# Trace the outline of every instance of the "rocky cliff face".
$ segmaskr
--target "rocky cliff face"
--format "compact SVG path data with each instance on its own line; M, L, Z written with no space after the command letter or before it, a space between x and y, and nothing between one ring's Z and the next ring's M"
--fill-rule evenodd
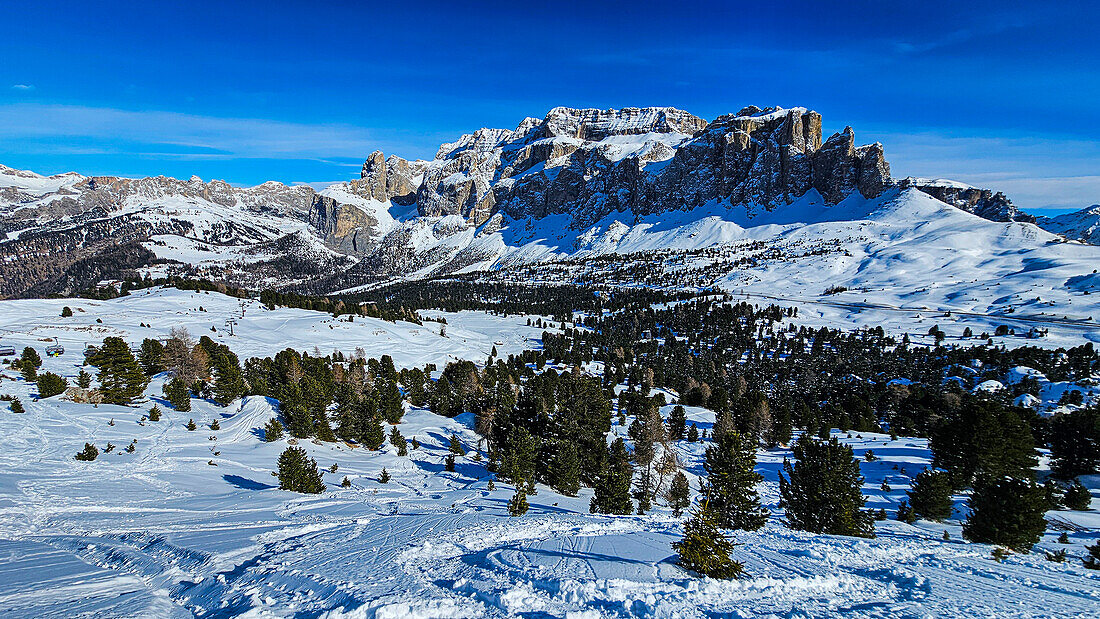
M802 108L788 109L748 107L733 115L722 116L710 122L675 108L629 108L613 110L554 108L542 119L527 118L515 130L483 129L442 146L432 162L410 162L375 151L365 162L360 183L366 197L403 204L416 204L420 216L458 215L473 225L480 225L499 212L515 218L570 214L574 226L582 227L618 210L640 214L689 209L708 202L743 204L752 209L771 209L790 202L814 188L827 202L836 203L854 191L873 198L892 182L881 145L857 146L850 127L822 142L820 114Z
M914 187L932 196L941 201L988 220L1000 222L1016 221L1035 223L1036 218L1020 210L1001 192L995 192L989 189L983 189L948 180L938 179L934 180L908 177L899 182L900 187Z

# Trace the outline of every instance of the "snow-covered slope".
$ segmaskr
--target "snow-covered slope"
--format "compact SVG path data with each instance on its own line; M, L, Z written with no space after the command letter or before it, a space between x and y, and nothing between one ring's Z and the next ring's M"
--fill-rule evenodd
M1040 217L1036 223L1047 230L1061 235L1069 239L1077 240L1096 245L1100 245L1100 205L1093 205L1082 210L1057 216L1052 218L1046 217Z
M0 614L6 617L496 617L521 616L555 617L996 616L1033 617L1096 616L1100 611L1099 577L1076 561L1050 562L1041 553L1065 549L1076 558L1096 539L1097 512L1048 512L1070 536L1067 546L1048 533L1033 552L994 562L988 545L965 543L959 535L965 496L955 496L955 514L946 523L878 521L876 538L866 540L795 532L782 526L776 475L789 449L762 450L758 455L759 491L772 519L761 531L736 533L734 553L753 577L735 582L697 579L675 566L671 543L681 535L680 520L662 506L643 516L589 515L589 488L573 499L540 484L526 516L509 518L505 506L514 489L502 482L493 489L469 414L450 420L413 407L398 426L422 445L403 458L388 444L376 453L338 443L299 442L326 472L327 492L313 497L279 490L270 472L288 441L263 442L262 425L276 413L274 401L250 396L223 408L196 399L191 413L176 412L158 399L164 376L155 378L146 393L151 400L135 407L73 403L60 396L35 401L35 388L10 370L1 370L0 392L20 397L27 412L15 415L0 401L0 584ZM156 289L109 301L57 300L0 301L1 342L42 347L42 339L57 335L66 345L65 355L45 358L43 369L74 379L81 361L79 341L118 334L129 341L162 335L178 324L226 343L244 357L291 347L393 354L398 366L440 363L454 357L480 360L496 338L504 355L538 345L524 319L468 312L448 314L448 339L424 326L362 319L344 324L318 312L262 308L223 296ZM925 440L866 433L839 436L858 456L869 508L895 511L914 475L929 463ZM674 447L693 488L701 474L705 444L681 442ZM442 469L452 431L469 450L449 473ZM73 460L85 442L118 447L91 463ZM715 415L704 408L686 407L689 420L709 433ZM155 400L166 411L158 423L141 419ZM238 315L236 336L222 330L223 316ZM77 310L71 319L58 316L64 303ZM613 424L611 436L627 436L627 425ZM387 485L376 481L383 467L393 476ZM870 449L878 458L870 463L861 457ZM194 432L184 426L190 418L200 425ZM1100 480L1085 478L1095 492ZM121 450L135 440L133 454Z

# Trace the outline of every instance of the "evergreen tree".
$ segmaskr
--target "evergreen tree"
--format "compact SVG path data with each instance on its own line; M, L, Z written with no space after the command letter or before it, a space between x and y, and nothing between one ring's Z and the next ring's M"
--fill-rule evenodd
M671 440L680 440L684 438L686 430L686 419L685 410L682 405L676 405L670 414L668 420L668 434Z
M455 472L455 454L448 454L445 458L445 471L450 472Z
M696 509L690 519L684 523L684 536L678 542L673 542L672 547L678 553L680 565L686 569L711 578L722 579L739 578L745 574L742 563L733 560L730 555L734 546L721 531L716 516L708 510L705 504Z
M164 347L158 340L147 338L143 340L138 355L138 362L146 376L153 376L165 370L164 359Z
M150 421L156 422L160 420L162 414L161 410L157 404L154 404L150 409L148 416Z
M98 379L100 383L99 389L105 403L128 405L142 394L148 381L125 341L117 337L108 337L103 341L103 345L90 357L89 362L99 368Z
M535 463L539 445L529 431L523 427L513 427L507 436L506 442L503 447L504 455L500 469L501 476L517 486L525 482L533 482L535 473Z
M863 480L851 447L839 443L836 436L824 441L803 435L791 448L796 461L794 465L785 460L783 466L786 477L779 475L781 504L785 509L789 528L819 533L865 537L874 537L873 517L861 511L866 499L861 492Z
M25 381L30 382L34 382L37 377L37 370L42 364L41 358L35 349L31 347L25 347L18 362L19 368Z
M983 478L976 483L968 504L970 514L963 527L963 537L970 541L1004 546L1014 550L1026 552L1039 540L1046 528L1045 514L1047 506L1042 488L1032 480L1003 477L995 480Z
M700 437L698 429L695 423L693 422L690 427L687 433L687 441L693 443L698 442Z
M398 456L407 456L407 442L397 427L393 426L390 433L389 438L390 443L397 448Z
M951 516L953 505L951 498L952 492L950 477L948 473L926 469L916 476L912 489L907 492L909 504L914 514L918 517L939 522Z
M1091 570L1100 570L1100 539L1092 545L1086 547L1088 554L1085 558L1082 559L1084 567Z
M379 404L380 412L385 421L391 424L396 424L401 422L404 412L401 395L398 386L394 380L387 380L383 386L380 393Z
M72 317L73 313L72 309L68 306L64 306L61 313L61 317Z
M82 368L81 368L78 374L77 381L77 386L83 389L88 389L91 384L91 375Z
M633 469L623 438L616 439L608 449L606 468L601 471L595 487L595 493L590 504L590 512L595 513L629 515L633 513L634 509L630 491L633 477Z
M11 412L17 414L21 414L25 412L25 410L20 400L18 399L12 399L10 407Z
M60 376L51 372L46 372L37 376L37 386L39 394L39 398L49 398L63 393L68 387L68 382Z
M929 443L932 453L932 466L950 471L955 488L971 486L979 476L997 477L1008 476L1033 479L1037 458L1030 429L1015 412L994 401L970 398L934 430Z
M461 442L455 433L452 432L449 439L449 444L448 448L450 453L458 455L465 455L466 451L463 447Z
M715 443L706 449L704 468L708 475L703 492L707 499L708 508L720 527L733 529L756 530L763 526L769 514L761 506L755 487L764 478L754 471L756 460L754 443L735 430L730 430L716 436Z
M690 505L690 486L686 476L682 471L677 471L672 480L668 491L666 497L670 507L672 507L675 516L679 517L682 513L684 509Z
M84 449L76 454L75 459L79 461L93 461L98 457L99 453L98 449L92 443L85 443Z
M195 423L193 419L189 419L188 423L185 426L188 431L193 431L197 429L197 425Z
M1063 479L1071 479L1081 475L1089 475L1097 472L1100 464L1100 410L1093 408L1076 410L1066 413L1055 415L1051 421L1050 443L1053 469L1056 475Z
M575 497L580 489L580 465L576 446L569 441L559 440L552 464L551 476L554 489L563 495Z
M273 442L280 439L283 433L283 427L277 418L272 418L264 425L264 440L267 442Z
M1089 510L1092 498L1089 489L1079 482L1075 480L1073 484L1066 490L1064 497L1064 503L1069 509L1077 511L1084 511Z
M365 430L361 438L364 446L371 450L379 450L386 441L386 436L380 421L376 418L367 422Z
M215 431L220 430L220 423L219 421L216 417L209 425L209 429Z
M514 517L522 516L529 510L529 504L527 499L526 486L522 483L517 485L513 497L509 500L508 507L509 514Z
M245 385L239 361L236 355L223 347L218 355L214 357L212 369L214 374L213 399L219 406L227 406L236 399L242 397L245 392Z
M297 492L316 494L323 492L325 488L317 468L316 461L308 456L304 449L297 447L289 447L280 454L278 461L278 476L280 489L289 490Z
M390 474L388 472L384 466L378 478L379 483L385 484L389 482L391 478Z
M164 385L163 390L165 397L175 410L182 412L188 412L191 410L190 393L185 382L180 377L175 377L169 381Z

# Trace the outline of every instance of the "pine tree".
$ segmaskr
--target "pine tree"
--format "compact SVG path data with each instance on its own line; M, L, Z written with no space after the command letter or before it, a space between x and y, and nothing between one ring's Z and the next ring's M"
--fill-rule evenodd
M35 349L31 347L25 347L18 362L19 368L25 381L28 382L34 382L37 377L37 370L42 364L41 358Z
M315 460L308 457L304 449L297 447L289 447L280 454L278 461L278 476L280 489L304 493L318 494L324 491L325 486L322 482Z
M684 523L684 536L678 541L672 544L673 549L678 553L680 565L686 569L711 578L722 579L738 578L745 575L742 563L733 560L730 555L734 546L721 531L715 515L706 508L705 504L696 509L690 519Z
M379 401L380 412L384 420L391 424L395 424L400 423L404 413L404 409L402 403L402 398L398 386L394 380L387 380L381 390Z
M76 454L75 459L79 461L93 461L98 457L99 453L98 449L92 443L85 443L84 449Z
M1018 478L1034 478L1034 468L1038 462L1030 429L1015 412L994 401L969 399L934 430L929 443L933 455L932 466L950 471L955 488L969 487L981 476L993 478L1007 475Z
M150 409L148 416L150 421L156 422L160 420L162 414L161 410L157 404L154 404Z
M461 442L455 433L452 432L449 439L449 448L450 453L458 455L465 455L466 451L463 447Z
M669 490L667 491L666 496L669 506L673 508L674 515L678 517L682 514L683 510L690 505L690 486L686 476L682 471L677 471L671 481Z
M185 427L189 431L193 431L197 429L197 425L195 423L193 419L189 419L189 420Z
M165 397L175 410L182 412L187 412L191 411L190 393L185 382L177 376L164 385L163 390Z
M146 338L143 341L138 354L138 362L146 376L153 376L165 370L164 361L164 347L158 340Z
M682 405L676 405L670 414L668 420L668 433L671 440L680 440L684 438L686 430L686 419L685 410Z
M602 469L597 481L595 492L590 504L590 512L595 513L629 515L633 513L634 509L630 491L633 477L633 469L623 438L617 438L608 449L606 468Z
M522 516L529 510L529 504L527 498L526 488L525 484L521 483L516 486L514 496L509 500L508 507L509 514L514 517Z
M213 360L214 383L213 388L213 400L220 406L227 406L236 399L242 397L245 392L245 383L237 356L226 348L222 347L219 351L220 352Z
M283 433L283 427L277 418L272 418L264 425L264 440L267 442L273 442L280 439Z
M688 430L687 435L687 441L693 443L698 442L700 437L698 429L695 423L693 422Z
M61 313L61 317L72 317L73 313L72 309L68 306L64 306Z
M1089 510L1092 498L1089 489L1079 482L1075 480L1073 484L1065 490L1064 503L1069 509L1077 511L1084 511Z
M142 394L148 381L125 341L117 337L108 337L103 341L103 345L90 357L89 362L99 368L100 392L105 403L128 405Z
M397 448L398 454L399 456L403 456L407 455L407 442L397 427L398 426L392 426L388 441Z
M1100 539L1092 545L1086 547L1088 554L1085 558L1082 559L1084 567L1091 570L1100 570Z
M1100 465L1100 410L1092 407L1055 415L1051 421L1050 441L1053 471L1062 479L1072 479L1081 475L1089 475L1095 473Z
M1042 488L1032 480L1004 477L996 480L981 479L975 486L968 503L970 514L963 527L963 537L969 541L1001 545L1017 551L1027 551L1039 540L1046 528L1045 514L1047 506Z
M341 482L341 487L346 488L350 487L351 483L348 477L346 475Z
M791 449L796 460L794 465L785 460L783 466L786 477L779 475L781 504L785 509L789 528L811 532L862 537L874 537L873 518L862 511L866 499L861 492L863 480L851 447L839 443L836 436L824 441L804 435Z
M91 384L91 375L82 368L78 373L77 382L77 386L83 389L88 389Z
M10 408L11 412L15 414L21 414L25 412L25 410L20 400L18 399L14 399L11 401Z
M390 474L388 472L384 466L378 478L379 483L385 484L389 482L391 478Z
M219 421L216 417L209 425L209 429L215 431L220 430L220 423Z
M714 444L707 448L704 466L708 476L703 492L707 496L708 508L720 527L733 529L756 530L763 526L769 514L761 506L755 487L764 478L754 471L756 459L754 443L735 430L731 430L717 435Z
M380 421L376 419L367 422L365 430L361 438L363 445L372 450L379 450L386 441L386 436Z
M63 393L68 387L68 382L60 376L51 372L46 372L37 376L37 386L39 394L39 398L49 398Z
M445 471L450 472L455 472L455 454L448 454L445 458L444 465L445 463Z
M551 476L554 489L563 495L575 497L580 489L580 464L576 446L569 441L559 440L554 458L552 462Z
M915 516L939 522L950 517L953 509L951 481L949 473L926 469L916 476L912 489L907 492L909 504Z

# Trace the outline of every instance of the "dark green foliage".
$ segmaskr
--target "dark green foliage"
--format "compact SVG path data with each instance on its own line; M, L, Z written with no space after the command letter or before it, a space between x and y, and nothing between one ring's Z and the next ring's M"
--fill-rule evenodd
M565 496L576 496L580 488L580 464L578 459L576 446L566 441L559 441L551 464L552 468L551 475L553 488Z
M188 423L185 426L188 431L193 431L197 429L197 426L193 419L189 419Z
M165 370L164 357L164 347L159 340L147 338L143 340L138 356L138 362L146 376L152 376Z
M391 477L387 470L383 467L378 479L379 483L385 484L390 481Z
M908 501L903 500L899 503L896 514L896 520L910 524L912 524L916 521L917 517L910 505Z
M912 489L908 491L909 502L916 517L937 521L941 521L951 516L953 504L951 498L952 492L950 476L945 472L926 469L916 476Z
M289 490L297 492L315 494L323 492L325 488L317 468L316 461L308 456L303 448L296 447L289 447L280 454L278 461L278 476L280 489Z
M30 347L25 347L20 358L17 363L24 379L28 382L34 382L37 377L37 369L43 364L40 356L34 348Z
M970 514L963 527L963 537L969 541L999 545L1018 551L1028 551L1040 538L1046 527L1045 514L1047 506L1042 487L1031 480L1003 477L995 480L983 479L976 483L968 504Z
M216 417L209 425L209 429L215 431L220 430L220 423L219 421Z
M444 465L445 471L450 472L455 472L455 458L454 454L448 454L445 458Z
M100 383L99 389L105 403L128 405L142 394L148 381L125 341L117 337L109 337L104 340L102 346L87 360L99 369L98 379Z
M515 517L524 515L529 510L529 504L527 499L526 486L523 484L518 484L513 497L509 500L508 509L510 516Z
M400 422L403 416L404 412L401 395L397 383L393 380L386 380L380 391L379 402L380 413L385 421L391 424L396 424Z
M690 505L690 486L686 476L682 471L677 471L672 480L666 498L670 507L672 507L675 516L679 517L682 513L684 509Z
M264 425L264 440L267 442L273 442L280 439L283 434L283 426L277 418L272 418Z
M695 443L699 441L699 432L697 426L693 421L687 433L687 441Z
M366 428L361 437L363 445L369 449L374 450L379 450L386 441L386 436L384 430L380 421L376 419L372 421L367 422Z
M10 406L11 413L20 414L26 412L20 400L18 399L12 399Z
M393 425L389 437L389 442L397 448L397 454L400 456L406 456L408 452L407 446L407 442L397 427Z
M161 418L162 414L160 407L155 404L150 408L148 415L149 420L154 422L158 422Z
M1059 563L1064 563L1067 557L1067 553L1066 549L1060 549L1054 552L1046 552L1045 555L1046 560L1049 561Z
M351 483L348 477L345 476L342 481L341 483L341 487L346 488L350 487Z
M1086 547L1087 555L1082 559L1084 567L1091 570L1100 570L1100 540Z
M448 450L449 449L450 453L458 455L465 455L466 451L463 447L461 442L455 433L450 434Z
M99 453L98 449L92 443L85 443L84 449L75 455L75 459L79 461L93 461L98 457Z
M533 482L535 470L535 460L538 449L538 444L527 429L522 427L513 427L504 448L504 455L499 472L503 478L518 486L525 482Z
M623 438L617 438L607 450L606 454L602 459L603 463L595 487L595 493L590 503L590 512L595 513L626 515L633 513L634 509L630 491L632 483L633 469Z
M1092 498L1089 489L1078 481L1073 481L1075 482L1066 489L1063 500L1065 505L1069 509L1077 511L1089 510Z
M37 376L37 386L40 398L47 398L64 393L68 386L68 382L60 376L51 372L47 372Z
M82 368L78 373L77 382L77 386L83 389L88 389L91 384L91 375Z
M1067 413L1055 415L1051 421L1050 443L1052 459L1052 467L1056 475L1062 479L1071 479L1078 476L1096 473L1100 464L1100 412L1095 408L1075 410Z
M787 476L779 475L782 505L786 508L788 527L812 532L863 537L874 537L873 518L862 511L866 498L860 493L863 480L853 454L851 447L839 443L835 436L826 441L804 436L791 447L796 463L785 461L782 467Z
M68 306L64 306L61 312L61 317L72 317L73 313L72 309Z
M676 405L673 409L668 418L668 434L671 440L680 440L684 438L686 430L686 421L685 410L682 405Z
M755 487L764 478L754 471L756 458L754 442L735 430L719 434L713 445L707 447L704 468L707 473L706 483L703 490L709 510L720 528L756 530L763 526L769 514L761 505Z
M1037 457L1030 430L1015 412L994 401L968 398L962 406L937 427L930 441L933 466L950 471L955 487L968 487L980 476L998 477L1007 475L1022 478L1033 478Z
M213 399L219 406L226 406L245 394L245 385L240 365L237 356L228 349L223 347L213 359L212 368L214 377L213 394Z
M163 390L164 396L175 410L182 412L189 412L191 409L191 396L188 387L181 378L177 377L170 380L164 385Z
M733 560L730 555L734 546L721 531L715 515L707 510L705 504L695 510L692 516L684 525L684 536L678 541L672 544L673 549L678 553L680 565L686 569L716 579L728 579L746 576L742 563Z

